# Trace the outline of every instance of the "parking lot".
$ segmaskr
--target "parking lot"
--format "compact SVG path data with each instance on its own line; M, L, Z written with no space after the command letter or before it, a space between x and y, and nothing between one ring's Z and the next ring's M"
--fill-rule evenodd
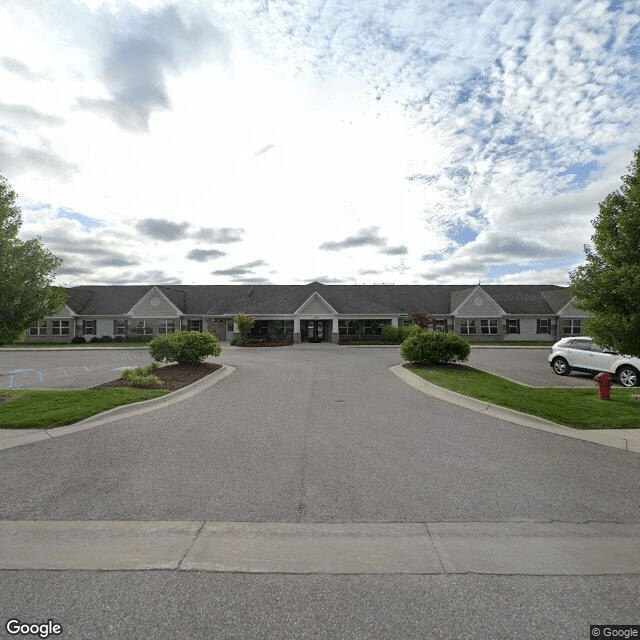
M519 348L495 347L477 348L472 348L469 360L466 364L475 368L504 377L519 383L535 387L589 387L594 385L593 376L585 373L573 372L568 376L559 376L554 373L548 363L548 357L551 351L551 347Z
M86 388L118 378L122 369L142 366L152 361L147 349L103 349L86 350L0 350L0 389L24 389L28 388L49 389L79 389Z
M117 378L123 369L140 366L152 362L147 349L120 349L111 348L90 350L0 350L0 388L13 389L38 388L42 389L87 388ZM592 375L576 372L564 377L554 374L547 360L550 351L549 347L532 348L478 347L472 349L468 365L509 379L522 384L537 387L593 387ZM358 350L351 350L355 357Z

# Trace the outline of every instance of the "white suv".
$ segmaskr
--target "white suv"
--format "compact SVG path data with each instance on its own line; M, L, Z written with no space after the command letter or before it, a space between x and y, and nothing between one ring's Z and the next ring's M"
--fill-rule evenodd
M548 360L555 373L562 376L567 375L573 370L596 374L603 371L615 376L624 387L633 387L639 384L640 376L640 359L621 355L609 348L602 348L597 345L588 337L570 337L562 339L553 345L551 353Z

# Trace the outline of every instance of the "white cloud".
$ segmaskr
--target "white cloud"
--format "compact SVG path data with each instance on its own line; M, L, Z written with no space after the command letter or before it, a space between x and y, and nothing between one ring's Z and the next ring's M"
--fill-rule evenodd
M640 136L636 114L640 83L637 44L640 28L631 2L613 9L600 0L538 0L533 3L444 1L436 5L414 0L399 3L305 2L265 4L257 0L225 0L213 12L207 3L88 1L44 4L27 0L12 8L0 7L0 72L4 110L0 107L0 171L6 174L25 204L47 203L45 214L24 210L27 230L54 239L56 230L66 232L67 282L130 282L145 275L185 282L232 282L239 275L266 280L266 263L272 283L306 281L321 273L328 280L354 280L354 273L393 282L460 281L560 278L588 240L599 201L616 188ZM106 222L107 228L87 230L52 215L62 207ZM99 259L84 248L114 248L126 258ZM359 231L377 228L374 241L346 247ZM211 266L189 256L214 257L217 275L210 276ZM463 228L479 234L473 241L451 232ZM138 268L119 264L136 257ZM149 233L149 220L163 223Z

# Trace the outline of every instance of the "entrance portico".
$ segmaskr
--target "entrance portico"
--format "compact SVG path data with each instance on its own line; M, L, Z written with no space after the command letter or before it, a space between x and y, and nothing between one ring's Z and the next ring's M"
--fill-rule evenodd
M339 338L338 327L338 312L315 290L295 312L294 323L294 343L307 342L338 342Z

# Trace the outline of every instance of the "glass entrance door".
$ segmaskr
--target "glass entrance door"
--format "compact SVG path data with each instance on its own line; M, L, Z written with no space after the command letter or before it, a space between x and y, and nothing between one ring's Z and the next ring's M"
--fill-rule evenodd
M317 320L311 320L307 322L307 338L308 342L324 342L324 328L323 321Z

